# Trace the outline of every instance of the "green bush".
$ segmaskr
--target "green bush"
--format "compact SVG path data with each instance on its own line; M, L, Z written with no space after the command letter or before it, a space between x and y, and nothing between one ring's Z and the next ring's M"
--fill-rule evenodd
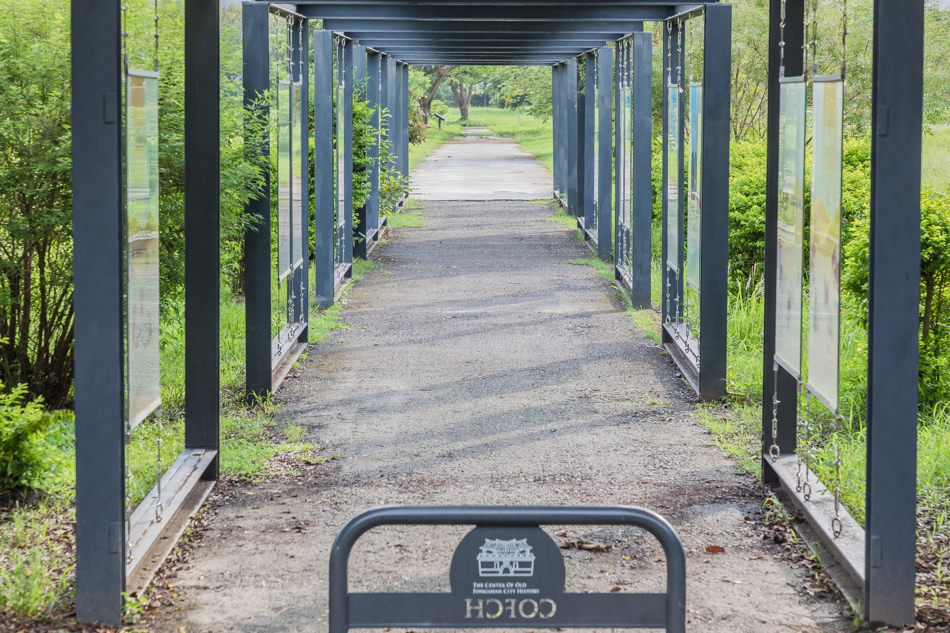
M20 384L9 392L0 394L0 498L14 496L39 480L45 469L46 462L42 448L43 436L57 420L57 414L46 413L43 408L41 397L30 402L26 385Z

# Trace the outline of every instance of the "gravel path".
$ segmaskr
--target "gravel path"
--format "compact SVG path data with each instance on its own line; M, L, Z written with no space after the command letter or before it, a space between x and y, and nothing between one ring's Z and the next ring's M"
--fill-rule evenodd
M354 287L342 316L351 328L310 351L301 371L279 393L282 421L304 425L307 438L340 458L303 474L240 488L224 503L176 584L184 609L168 616L158 628L193 631L326 631L328 549L337 530L356 513L379 504L633 504L656 510L673 522L687 549L689 630L706 632L847 631L848 617L837 603L807 596L804 571L787 564L754 528L759 501L753 485L691 419L695 400L662 350L636 330L610 287L588 266L569 263L590 254L571 231L552 221L549 205L507 201L429 201L425 210L427 228L400 230L373 254L380 265ZM358 544L351 560L351 590L448 591L448 562L466 528L392 527L371 532ZM568 591L662 590L666 573L661 551L644 532L623 528L560 528L546 528L560 544L579 538L612 547L605 552L564 549ZM723 547L725 553L706 553L711 545Z

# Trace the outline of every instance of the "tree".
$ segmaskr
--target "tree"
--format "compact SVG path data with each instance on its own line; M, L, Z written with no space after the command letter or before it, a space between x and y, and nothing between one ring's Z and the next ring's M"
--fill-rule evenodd
M552 115L553 109L551 68L546 67L510 67L503 70L503 79L499 87L500 95L504 99L506 104L514 103L520 106L527 105L528 112L542 121L548 120Z
M413 69L422 75L422 78L416 73L414 84L415 91L420 95L417 100L420 106L423 119L423 123L427 124L430 112L431 104L439 87L449 76L458 67L453 65L445 66L433 65L435 66L414 66Z
M460 111L462 120L467 120L469 116L469 110L475 87L489 76L496 69L492 67L476 66L466 66L457 69L448 81L456 104Z

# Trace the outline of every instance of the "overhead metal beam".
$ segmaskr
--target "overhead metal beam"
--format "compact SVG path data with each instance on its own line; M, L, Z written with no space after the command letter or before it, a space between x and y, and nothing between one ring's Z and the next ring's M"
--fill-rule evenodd
M370 46L379 43L383 45L388 43L413 42L421 44L443 45L448 44L468 44L482 42L533 43L591 43L592 48L603 45L608 39L595 35L563 33L559 34L541 33L506 33L502 35L495 33L453 33L443 34L400 32L381 34L370 32L352 31L350 35L360 40L363 45Z
M476 22L448 21L394 20L342 19L327 19L323 21L324 29L346 33L352 37L357 37L351 32L362 32L370 34L378 34L402 32L437 34L468 33L481 33L495 38L500 33L590 33L610 39L617 39L640 29L642 21L656 21L665 19L669 14L668 10L644 12L626 21L593 21L585 22L549 20L528 22L522 21L489 20Z
M538 7L509 4L489 7L481 5L445 5L431 6L379 4L372 5L347 3L328 5L308 5L299 8L302 14L312 19L360 19L376 21L402 20L475 22L488 21L548 22L552 21L581 22L625 21L650 19L655 20L668 18L671 12L670 6L661 4L641 5L632 4L608 6L582 4L546 6L540 11Z
M499 59L486 58L482 59L449 57L441 58L424 58L406 57L399 60L411 65L426 65L430 64L437 65L491 65L495 66L512 65L527 65L550 66L560 61L555 58L544 58L540 59L526 58L517 59L507 58L497 58Z

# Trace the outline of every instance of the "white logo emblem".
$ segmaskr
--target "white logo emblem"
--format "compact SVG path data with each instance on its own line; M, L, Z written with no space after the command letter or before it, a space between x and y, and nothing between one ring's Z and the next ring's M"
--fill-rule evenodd
M480 577L532 577L535 557L531 552L532 547L527 544L526 539L512 539L508 540L496 539L485 539L484 545L480 546L480 552L477 556Z

